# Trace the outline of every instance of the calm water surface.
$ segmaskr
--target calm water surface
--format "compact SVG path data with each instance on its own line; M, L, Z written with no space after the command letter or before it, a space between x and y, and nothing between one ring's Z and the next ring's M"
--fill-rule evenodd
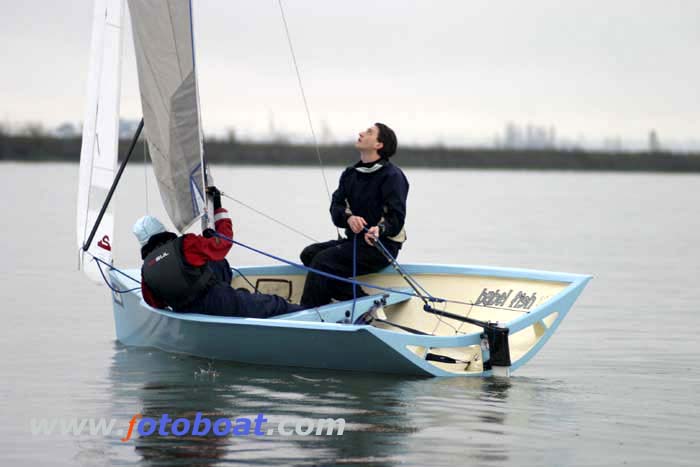
M700 253L698 248L700 185L699 175L621 174L542 172L405 170L411 182L407 226L410 239L398 260L522 267L594 274L594 278L550 342L535 359L509 379L411 379L347 373L239 365L123 347L115 341L110 296L76 270L75 210L77 166L68 164L1 164L0 195L4 225L0 267L3 324L0 328L0 464L5 465L426 465L697 465L700 454L700 382L698 332L700 328ZM28 423L31 417L101 417L118 419L123 428L134 413L191 417L198 411L229 418L265 413L271 419L346 418L346 432L340 437L141 438L122 443L118 437L31 436ZM318 170L303 168L214 168L215 181L223 190L321 240L333 237L322 179ZM145 181L143 165L130 168L115 200L118 211L114 246L117 265L137 265L138 247L129 230L134 219L146 212L162 215L153 177ZM294 260L307 240L229 201L239 240ZM268 259L234 249L228 258L235 264L270 264ZM328 175L334 184L341 169L329 168Z

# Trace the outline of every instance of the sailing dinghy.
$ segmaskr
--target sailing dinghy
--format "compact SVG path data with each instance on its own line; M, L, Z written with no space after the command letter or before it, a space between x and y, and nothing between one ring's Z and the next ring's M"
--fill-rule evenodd
M374 295L266 319L224 317L179 313L150 307L142 298L139 286L140 269L118 269L112 265L111 243L114 221L109 202L142 127L145 133L161 196L169 217L180 233L199 220L206 226L212 217L203 189L211 182L204 155L193 38L191 3L187 0L128 1L144 118L125 160L115 176L117 158L122 28L126 12L120 0L96 0L88 91L81 157L78 208L78 240L83 268L91 279L103 277L113 292L113 310L117 340L128 346L151 347L170 352L245 363L428 376L476 376L509 375L530 360L552 336L591 277L586 275L491 267L395 263L378 273L354 278ZM234 271L233 287L281 295L294 303L300 299L307 270L290 262L279 266L241 267Z

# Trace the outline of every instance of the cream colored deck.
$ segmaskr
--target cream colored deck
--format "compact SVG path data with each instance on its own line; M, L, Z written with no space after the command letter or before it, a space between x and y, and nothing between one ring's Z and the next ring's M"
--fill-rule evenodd
M483 292L497 292L509 297L499 305L469 305L453 303L435 303L434 308L479 320L507 322L542 305L570 284L559 282L501 278L497 277L438 274L418 274L412 276L434 296L467 303L476 304ZM477 332L481 330L478 326L428 313L423 310L423 302L416 297L407 301L386 307L385 312L389 321L438 336L452 336ZM479 345L456 348L427 349L410 345L409 349L423 358L427 351L472 363L468 365L429 362L447 371L458 373L482 372L481 351ZM555 310L546 319L511 335L509 341L512 361L517 360L536 344L559 313ZM272 279L292 281L291 302L299 303L306 276L296 275L267 276L246 276L254 285L258 279ZM360 281L390 288L405 288L407 284L400 276L373 274L359 277ZM273 282L264 284L260 291L285 295L286 288ZM530 298L535 294L532 304L513 301L520 291ZM231 285L252 290L249 284L238 276ZM376 322L375 326L389 330L403 332L394 327ZM369 293L381 293L381 290L365 290Z

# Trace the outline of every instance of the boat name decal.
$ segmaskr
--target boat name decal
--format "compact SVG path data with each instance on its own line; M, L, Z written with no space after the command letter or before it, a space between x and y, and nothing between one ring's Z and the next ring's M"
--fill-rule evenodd
M537 299L536 292L529 293L522 291L518 291L516 295L508 302L509 299L513 293L513 289L501 292L500 289L492 290L484 288L474 304L476 306L480 306L478 305L501 307L506 306L510 308L523 309L530 309Z

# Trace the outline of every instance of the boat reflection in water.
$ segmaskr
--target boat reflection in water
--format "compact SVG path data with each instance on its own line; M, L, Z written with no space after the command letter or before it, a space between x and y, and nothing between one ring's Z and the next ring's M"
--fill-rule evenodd
M491 378L434 380L278 367L259 367L222 361L213 361L147 349L127 347L117 343L109 375L113 407L111 417L120 420L120 426L126 426L135 413L158 420L166 413L171 419L184 418L193 421L198 412L210 419L247 417L254 420L261 412L267 420L264 430L275 429L274 435L221 436L163 435L139 436L135 427L131 439L123 443L115 438L113 447L125 455L124 449L133 450L144 465L201 465L231 462L286 465L299 463L389 465L399 462L429 462L434 456L458 459L466 455L488 462L502 462L510 457L499 439L503 436L510 381ZM283 436L277 433L278 423L283 420L288 430L293 431L296 422L331 418L346 420L343 435L299 435Z

